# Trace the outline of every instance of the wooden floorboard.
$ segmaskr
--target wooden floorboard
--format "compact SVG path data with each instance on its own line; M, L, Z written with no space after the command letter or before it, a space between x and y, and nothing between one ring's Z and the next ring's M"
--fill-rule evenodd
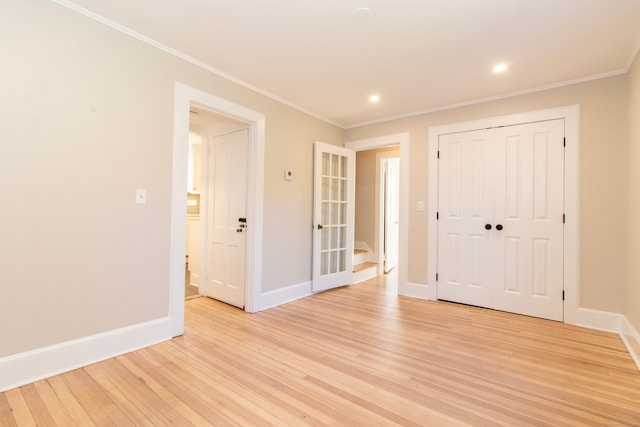
M252 315L205 297L186 301L184 336L173 340L25 386L0 394L0 426L128 426L250 426L346 425L459 426L640 426L640 374L619 336L544 320L444 302L432 302L394 296L385 276L350 287L333 290Z

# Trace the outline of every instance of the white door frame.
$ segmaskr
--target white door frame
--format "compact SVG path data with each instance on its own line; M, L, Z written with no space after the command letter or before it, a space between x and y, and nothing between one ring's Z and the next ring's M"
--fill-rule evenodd
M399 223L399 239L398 258L399 262L398 267L398 293L405 296L408 283L408 236L409 204L409 174L410 134L407 132L366 139L345 142L345 147L356 151L361 151L394 146L399 146L400 152L400 166Z
M385 171L383 166L384 162L390 158L395 158L400 156L400 149L392 151L388 151L376 153L376 173L375 202L376 208L374 221L375 233L375 246L378 262L378 268L377 272L379 276L384 273L385 254L385 234L384 230L385 224L385 188L386 184L385 175Z
M264 179L265 115L179 82L175 82L174 91L174 132L173 136L171 218L169 268L169 314L172 324L172 332L175 337L184 333L184 261L186 253L186 215L189 114L191 104L196 104L218 113L232 117L249 124L247 200L247 220L251 227L247 242L245 311L254 312L260 305L262 258Z
M580 289L579 196L579 149L580 105L574 105L546 110L542 110L433 127L429 128L428 193L428 229L427 283L419 297L433 300L437 299L437 253L438 249L437 234L438 226L436 216L438 201L438 161L437 157L439 136L443 134L542 121L557 119L564 119L566 144L565 155L565 168L564 209L566 216L566 223L564 227L564 288L565 292L564 309L564 322L574 324L580 324L583 317L579 311Z

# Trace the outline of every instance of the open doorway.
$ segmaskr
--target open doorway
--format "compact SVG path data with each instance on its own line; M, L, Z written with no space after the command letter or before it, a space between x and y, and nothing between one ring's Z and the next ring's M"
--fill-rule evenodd
M204 295L216 298L215 290L207 289L207 278L216 276L217 272L212 272L213 264L207 260L211 258L210 250L207 246L208 221L213 214L213 210L207 205L213 205L215 200L220 201L222 197L216 197L216 191L220 191L219 186L214 185L215 172L212 167L214 162L212 148L220 138L233 133L247 130L249 125L244 122L222 114L216 113L193 103L190 107L189 132L189 145L187 175L187 218L185 272L185 300ZM246 156L242 159L236 159L246 165L247 161ZM246 188L243 187L244 201L246 206ZM240 305L244 307L244 297ZM244 264L240 268L244 272ZM245 136L244 144L248 143ZM240 171L245 168L235 168ZM242 181L246 184L246 178ZM244 255L241 262L244 263Z
M399 218L400 204L399 200L400 152L398 145L359 151L356 154L356 184L355 229L354 274L353 283L357 283L388 272L397 266L398 262L399 242Z
M252 313L261 309L261 282L262 258L264 179L264 154L266 119L264 114L234 103L176 81L175 88L173 153L172 163L171 222L169 264L169 325L172 336L182 335L184 331L185 266L187 239L186 233L187 227L187 189L190 113L193 106L199 106L210 112L232 118L248 124L247 169L246 175L247 183L247 223L251 226L246 236L246 259L244 272L246 277L245 310Z

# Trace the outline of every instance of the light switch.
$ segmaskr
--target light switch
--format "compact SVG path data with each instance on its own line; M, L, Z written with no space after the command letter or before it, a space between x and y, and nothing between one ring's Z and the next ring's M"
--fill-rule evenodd
M417 211L423 211L425 210L425 206L424 201L418 201L417 204Z
M146 190L144 189L137 189L136 192L136 204L146 204Z
M285 170L285 175L284 173L285 180L290 181L294 180L293 179L293 174L291 170Z

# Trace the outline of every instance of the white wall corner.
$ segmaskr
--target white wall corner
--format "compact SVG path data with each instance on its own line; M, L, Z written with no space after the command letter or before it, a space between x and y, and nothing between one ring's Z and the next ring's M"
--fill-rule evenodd
M0 392L14 388L98 362L168 340L172 338L175 327L175 319L164 318L58 344L6 357L0 359Z
M398 292L399 295L415 298L435 301L437 298L436 288L433 286L408 282L403 283L399 283Z
M256 311L260 311L268 309L312 295L312 281L302 283L271 291L261 293L259 299L259 304Z
M630 354L639 370L640 370L640 334L629 321L625 316L622 323L622 330L620 334Z

